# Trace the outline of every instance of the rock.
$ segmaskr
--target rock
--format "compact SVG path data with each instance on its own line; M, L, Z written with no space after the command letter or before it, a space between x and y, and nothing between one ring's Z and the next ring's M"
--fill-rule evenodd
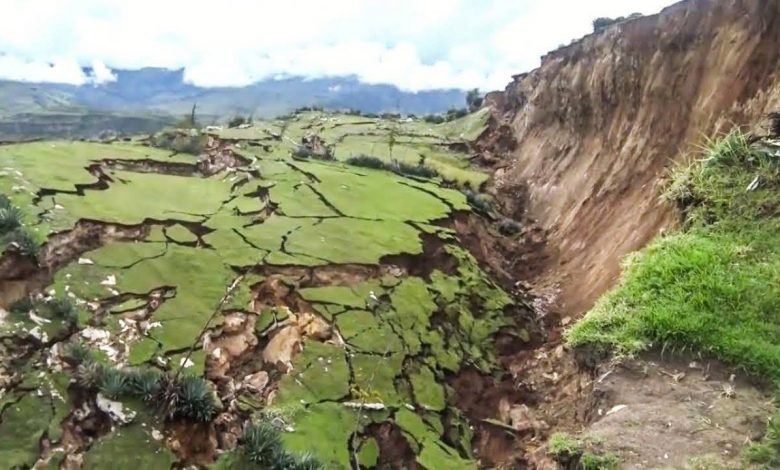
M293 355L301 349L301 334L296 326L292 325L280 329L271 339L263 352L263 360L268 363L278 367L281 366L286 373L292 370L292 361Z
M621 404L617 405L616 405L613 407L608 411L607 411L606 415L610 415L618 412L622 410L627 408L627 405Z
M77 262L78 264L83 265L93 265L94 263L93 261L87 258L79 258Z
M113 421L122 424L130 423L135 417L136 413L132 411L125 412L122 403L105 398L101 393L98 393L96 399L96 404L99 409L109 415Z
M267 372L263 371L260 371L253 374L248 375L244 378L243 382L243 386L257 393L262 393L269 381L269 376Z
M113 275L108 275L106 279L102 281L101 280L101 285L106 286L115 286L116 284L116 276L112 274Z
M222 331L225 333L236 333L240 332L244 329L244 325L246 321L246 314L239 312L234 312L226 315L222 324Z
M304 312L300 314L290 316L290 323L298 327L302 335L310 338L314 338L323 341L329 339L332 335L332 327L320 317L313 314Z
M517 405L512 407L509 413L510 423L513 428L519 432L531 431L536 432L548 429L549 427L546 423L535 418L532 411L525 405Z

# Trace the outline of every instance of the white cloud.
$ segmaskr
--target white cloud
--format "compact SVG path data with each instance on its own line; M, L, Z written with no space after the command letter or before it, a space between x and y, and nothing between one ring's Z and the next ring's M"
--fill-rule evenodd
M100 60L92 60L92 71L90 75L90 80L93 84L97 85L109 82L117 81L117 75Z
M408 90L448 87L502 88L510 79L510 75L532 69L545 52L589 32L594 17L626 15L634 11L653 13L673 0L393 0L288 0L284 2L172 0L85 0L67 2L58 0L0 0L3 21L0 36L0 77L32 81L57 81L76 84L104 83L115 78L109 68L137 68L145 66L186 67L185 79L201 86L238 86L281 74L314 77L349 74L371 83L391 83ZM92 65L92 76L85 76L78 65Z

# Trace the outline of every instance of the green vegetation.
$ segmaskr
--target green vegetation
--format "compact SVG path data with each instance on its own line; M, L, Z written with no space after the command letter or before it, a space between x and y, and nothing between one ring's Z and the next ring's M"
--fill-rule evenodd
M616 455L608 452L594 451L593 448L595 443L575 437L569 434L561 432L556 432L549 437L548 444L548 453L560 464L565 468L574 468L584 470L614 470L619 468L619 461Z
M528 333L504 312L513 301L459 244L454 233L434 224L470 207L466 193L449 187L453 180L477 188L486 176L469 168L464 135L482 132L486 117L482 111L436 126L417 120L340 115L311 110L283 121L255 122L240 129L210 129L211 136L231 139L219 147L241 154L249 164L210 176L168 174L163 163L196 164L194 155L170 152L177 138L196 137L194 130L167 131L147 141L98 143L42 142L0 147L0 205L23 209L4 216L11 234L23 226L37 241L71 229L82 221L113 223L99 245L54 271L52 282L41 290L50 300L26 297L14 303L0 329L3 336L27 336L58 347L50 361L33 355L20 359L19 374L32 384L58 360L61 401L43 395L37 404L48 411L24 438L39 442L45 430L55 448L63 417L71 411L70 394L93 402L96 395L120 402L138 417L103 434L83 453L85 468L105 467L113 451L119 464L128 465L132 445L145 452L143 464L167 468L176 457L148 435L166 420L191 424L211 422L219 411L241 409L240 419L272 424L249 427L237 449L223 453L214 468L348 468L356 457L365 466L380 460L378 442L367 432L374 423L399 424L419 464L426 468L475 468L469 423L457 408L446 378L469 366L491 375L497 367L493 336L514 328L520 338ZM304 329L290 360L291 371L270 373L275 397L270 403L247 387L238 387L229 395L209 379L214 358L207 342L216 340L228 313L251 316L259 348L302 318L298 307L333 330L330 340ZM334 146L336 161L292 158L296 147L307 135L318 135L326 147ZM376 148L371 165L344 164L355 148ZM235 374L270 369L258 361L245 361L247 353L261 357L261 351L249 348ZM36 448L14 441L24 452L14 459L21 466L34 464ZM424 250L433 236L443 248L433 261ZM432 269L431 275L407 275L406 267ZM4 426L11 407L0 410L0 426ZM267 293L272 285L280 297Z
M761 144L750 144L746 134L735 130L722 138L707 142L702 159L676 169L664 198L677 206L686 214L682 229L652 242L647 248L626 260L623 277L617 287L601 299L585 317L566 333L568 340L573 346L590 345L622 355L630 355L654 347L678 351L702 352L780 384L780 259L780 197L780 163L774 151ZM765 442L751 446L746 453L751 460L776 461L780 445L776 424L772 424Z

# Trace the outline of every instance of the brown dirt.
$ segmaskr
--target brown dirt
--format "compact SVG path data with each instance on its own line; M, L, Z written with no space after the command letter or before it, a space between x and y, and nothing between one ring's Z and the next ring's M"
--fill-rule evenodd
M603 449L616 453L626 468L684 468L692 458L706 457L726 468L740 467L740 452L746 443L760 439L766 429L766 419L772 412L771 398L743 376L715 362L676 357L672 358L652 354L639 359L602 367L593 385L592 395L597 397L591 422L582 431L581 436L604 442ZM649 438L663 435L663 439Z
M503 93L490 93L487 102L493 109L494 120L476 144L486 161L495 163L497 168L491 186L510 214L515 206L525 209L548 232L551 249L545 279L546 287L561 286L560 308L568 315L577 315L588 309L601 293L615 282L622 256L645 245L652 237L675 222L676 215L658 202L656 187L667 167L706 135L737 125L755 125L766 113L780 109L780 88L774 79L780 70L780 0L685 0L666 9L659 14L621 23L545 55L539 69L516 76Z

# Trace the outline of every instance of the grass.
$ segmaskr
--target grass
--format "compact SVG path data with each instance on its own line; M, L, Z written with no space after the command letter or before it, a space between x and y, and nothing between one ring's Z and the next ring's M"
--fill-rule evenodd
M113 341L121 332L120 318L149 304L145 294L162 286L171 290L151 314L149 334L127 340L129 367L117 368L104 353L75 340L64 340L65 380L74 379L81 392L119 399L139 413L157 413L173 420L210 421L220 405L210 383L200 378L207 353L198 346L193 357L197 376L174 381L150 364L175 367L187 349L199 344L201 331L236 274L261 263L270 271L277 265L316 266L355 264L370 277L354 285L339 278L296 291L344 338L348 346L305 340L302 352L293 357L293 371L278 382L278 395L269 412L283 408L293 410L284 420L294 430L280 434L287 468L349 467L353 450L366 462L376 462L378 450L362 433L367 425L395 420L390 410L355 410L339 402L367 400L405 411L400 417L419 463L428 468L473 468L470 425L454 406L445 378L467 364L490 374L496 367L492 336L510 326L502 310L511 300L452 238L430 224L470 207L465 193L443 186L450 170L478 179L486 176L470 169L466 156L441 144L460 139L456 121L447 122L448 130L418 121L407 122L309 112L282 123L254 123L251 128L215 131L238 139L234 145L256 168L244 186L233 186L246 171L201 178L106 169L111 179L107 188L74 189L96 182L86 167L103 158L194 162L194 157L132 143L98 144L44 142L0 147L0 191L8 195L0 205L24 208L22 224L39 240L53 231L70 229L79 218L125 224L152 223L147 239L132 241L107 240L101 247L79 255L94 264L74 262L56 271L52 285L44 287L81 305L124 294L128 299L104 315L91 318L91 326L109 331ZM329 145L342 134L348 145L384 146L389 158L387 135L395 125L392 173L335 162L291 160L290 153L306 134L319 132ZM422 253L422 231L441 237L457 273L446 275L439 271L429 279L385 272L377 264L394 255L413 257ZM121 452L116 461L125 462L129 446L138 438L147 442L137 452L158 452L160 468L172 458L133 423L100 437L85 454L85 463L105 466L111 451ZM25 330L34 327L26 312L33 308L47 319L71 319L66 306L42 305L19 305L7 325L23 320ZM286 317L286 309L269 309L256 322L259 332ZM78 337L79 323L62 332L63 321L52 321L48 337ZM229 308L247 309L253 296L246 287ZM239 390L237 403L252 410L247 393ZM458 426L445 431L444 423L459 417ZM32 201L41 188L55 193ZM154 222L174 219L185 223L174 225ZM167 403L163 411L150 406L159 402ZM372 290L382 301L368 302ZM240 459L241 450L224 454ZM205 230L197 230L189 223L202 223ZM309 451L317 460L299 457ZM217 313L212 328L223 320ZM59 172L50 173L54 161Z
M681 209L684 214L683 226L679 231L653 241L648 247L626 259L622 278L617 287L600 299L591 311L565 334L572 346L589 345L621 355L631 355L653 348L704 354L780 384L780 217L780 162L776 156L749 142L748 136L736 130L718 139L708 141L702 151L702 158L676 168L663 198ZM746 452L751 459L777 462L780 445L780 435L773 423L764 443L751 446Z
M780 381L780 244L777 188L780 184L780 162L768 160L750 147L742 133L734 132L720 140L710 143L704 159L677 169L665 198L678 204L686 211L685 228L676 233L655 240L643 251L627 258L619 286L601 299L593 309L566 334L571 345L591 344L623 354L633 354L655 346L680 350L689 349L703 352L752 372ZM756 177L762 182L756 190L745 190Z

